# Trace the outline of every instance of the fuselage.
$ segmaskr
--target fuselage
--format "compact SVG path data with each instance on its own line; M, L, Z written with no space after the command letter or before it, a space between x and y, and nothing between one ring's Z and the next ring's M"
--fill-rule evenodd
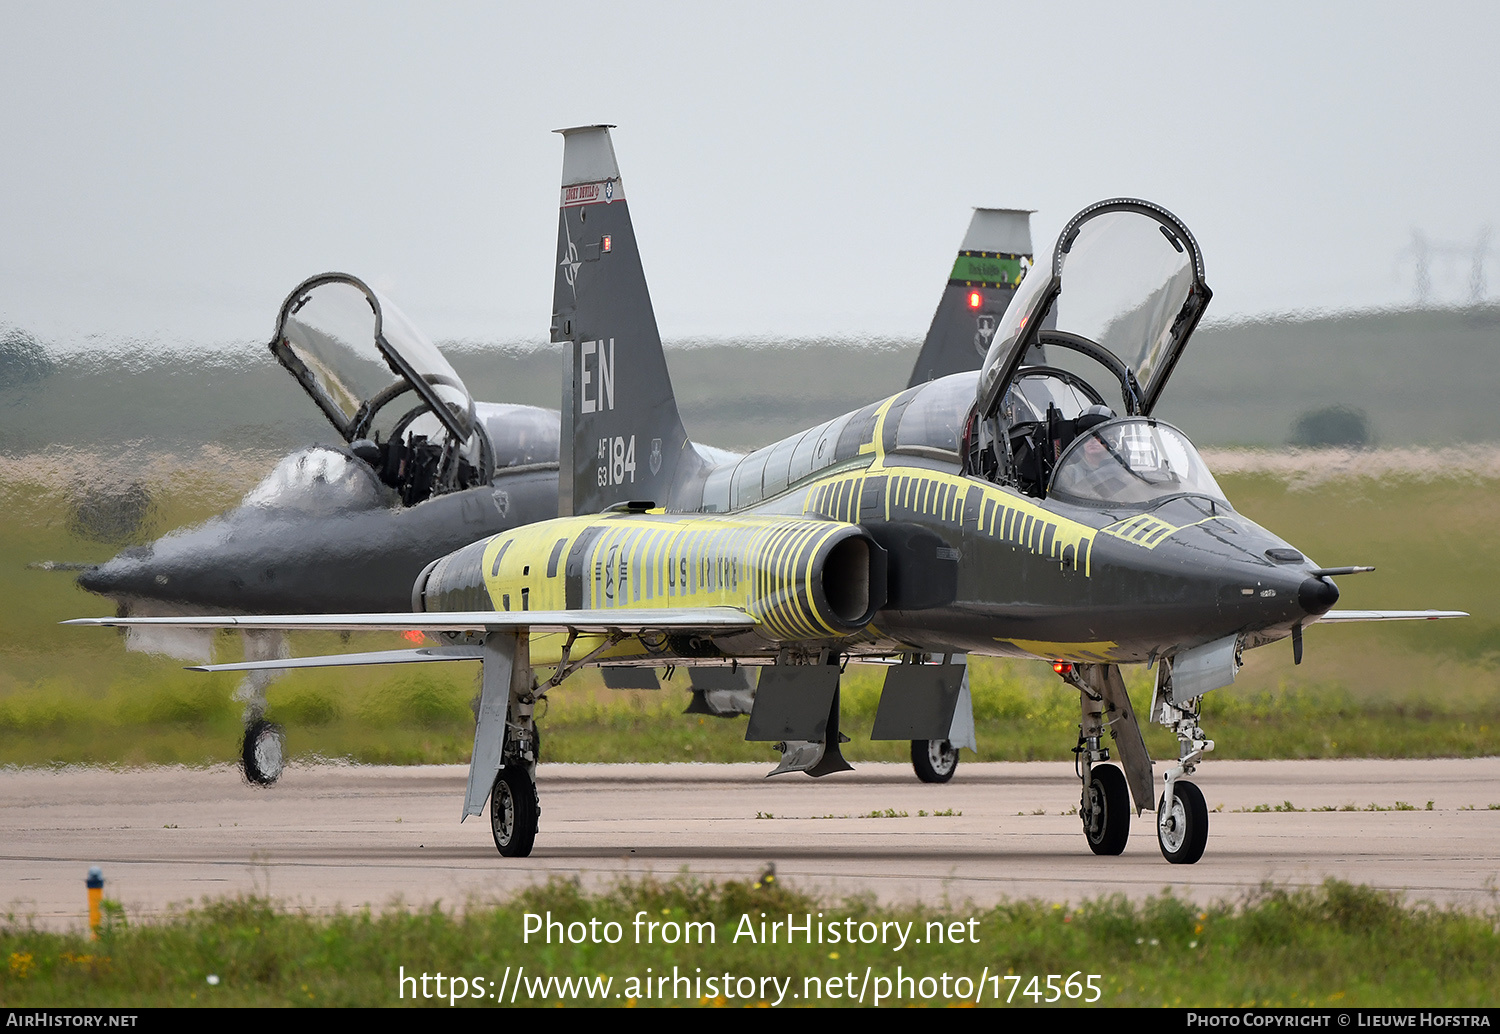
M894 398L877 407L866 438L847 457L742 510L728 513L624 512L556 519L494 536L442 559L423 574L413 599L425 610L541 610L734 606L758 620L755 631L731 637L656 644L659 660L722 656L771 658L787 648L809 652L828 649L854 656L934 652L1043 657L1081 661L1141 662L1240 632L1252 644L1282 637L1331 608L1338 591L1288 544L1235 512L1223 499L1184 494L1139 506L1080 505L1036 497L962 473L957 461L902 453L884 426ZM620 654L639 654L639 647L621 644Z

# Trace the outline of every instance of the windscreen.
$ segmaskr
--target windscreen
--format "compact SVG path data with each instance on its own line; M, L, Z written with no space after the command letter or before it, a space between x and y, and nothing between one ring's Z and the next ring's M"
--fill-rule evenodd
M1171 426L1143 418L1117 420L1103 424L1079 436L1061 457L1054 474L1049 495L1080 502L1139 505L1182 494L1197 494L1224 501L1225 496L1191 442Z
M314 514L339 515L391 505L395 500L392 491L382 484L369 466L340 451L316 445L294 453L282 459L259 485L246 495L243 505L264 507L279 512L293 511Z

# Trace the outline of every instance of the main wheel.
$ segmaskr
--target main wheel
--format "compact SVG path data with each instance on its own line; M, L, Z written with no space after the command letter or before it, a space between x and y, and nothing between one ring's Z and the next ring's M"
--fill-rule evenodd
M1083 793L1080 805L1080 813L1086 838L1093 853L1100 855L1118 855L1122 853L1128 840L1130 823L1130 798L1125 776L1121 770L1111 765L1099 765L1090 768L1090 781Z
M511 765L502 769L497 776L491 792L491 820L494 840L500 855L508 857L526 857L531 853L539 823L540 808L536 787L525 767Z
M1204 854L1208 832L1208 812L1203 794L1196 785L1190 782L1176 782L1174 788L1174 798L1170 809L1165 808L1165 793L1158 809L1158 838L1163 856L1170 862L1176 864L1195 864Z
M285 743L284 731L281 726L259 718L247 728L243 739L241 760L246 779L253 784L267 786L276 782L284 771Z
M911 745L911 757L914 770L919 779L926 783L944 783L952 779L958 766L959 758L958 749L947 740L912 740Z

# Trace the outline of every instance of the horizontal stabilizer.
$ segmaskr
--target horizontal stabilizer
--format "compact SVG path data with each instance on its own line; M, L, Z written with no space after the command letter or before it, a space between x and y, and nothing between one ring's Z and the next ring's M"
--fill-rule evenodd
M1430 610L1388 611L1362 610L1329 611L1316 620L1320 623L1420 620L1434 620L1466 617L1470 616L1467 612Z
M452 647L436 647L291 658L278 658L265 660L191 666L187 670L209 672L270 670L340 666L373 665L463 660L479 660L483 650L479 647L456 646Z
M103 627L131 627L162 625L196 628L246 628L297 631L427 631L480 632L525 629L538 632L623 633L676 629L711 632L750 629L758 622L746 612L730 607L642 609L638 608L543 611L418 612L409 613L173 616L161 617L113 617L72 619L61 624Z

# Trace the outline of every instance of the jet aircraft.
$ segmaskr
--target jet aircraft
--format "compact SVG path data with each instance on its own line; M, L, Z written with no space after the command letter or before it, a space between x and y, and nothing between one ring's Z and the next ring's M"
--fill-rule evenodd
M557 515L558 411L475 401L453 368L413 322L389 298L352 276L329 272L298 284L280 307L270 350L323 412L343 440L339 446L316 445L285 456L235 509L192 528L180 529L79 574L79 585L116 600L120 617L195 613L304 613L408 610L412 582L425 565L473 540ZM976 208L911 376L910 385L959 370L977 370L994 328L1031 261L1030 212L1020 210ZM283 731L264 717L273 670L248 672L235 694L246 706L241 756L247 779L266 786L282 772ZM748 714L754 694L753 669L734 672L690 671L691 712L726 717ZM127 631L127 647L203 661L212 659L208 630L135 626ZM914 767L923 780L946 781L956 769L959 749L946 739L912 744ZM286 657L289 644L280 630L245 630L248 659ZM614 688L658 688L654 671L608 670L605 681ZM697 446L718 463L737 461L739 455ZM595 257L586 248L579 266Z
M678 414L607 126L566 130L552 339L566 350L559 517L480 539L427 565L412 586L413 613L79 619L79 624L269 629L424 629L443 644L423 649L203 666L208 671L480 659L482 683L463 817L481 814L488 799L493 838L502 856L529 855L539 828L535 703L585 665L762 668L746 738L778 744L782 770L821 774L849 767L839 752L839 668L847 659L890 661L872 735L881 739L936 739L952 733L966 653L1046 660L1080 694L1079 813L1088 848L1104 856L1124 851L1134 813L1155 809L1159 849L1170 863L1196 863L1207 845L1208 809L1191 776L1214 744L1201 729L1203 695L1232 683L1244 650L1289 638L1300 661L1304 628L1316 622L1459 617L1447 611L1337 612L1334 576L1366 569L1322 567L1233 509L1186 435L1151 415L1211 296L1198 243L1178 217L1153 203L1118 197L1087 206L1063 227L1046 265L1024 279L994 331L981 371L939 377L733 460L721 461L689 440ZM1149 718L1174 731L1180 747L1157 798L1152 765L1119 669L1133 662L1154 666L1157 680Z

